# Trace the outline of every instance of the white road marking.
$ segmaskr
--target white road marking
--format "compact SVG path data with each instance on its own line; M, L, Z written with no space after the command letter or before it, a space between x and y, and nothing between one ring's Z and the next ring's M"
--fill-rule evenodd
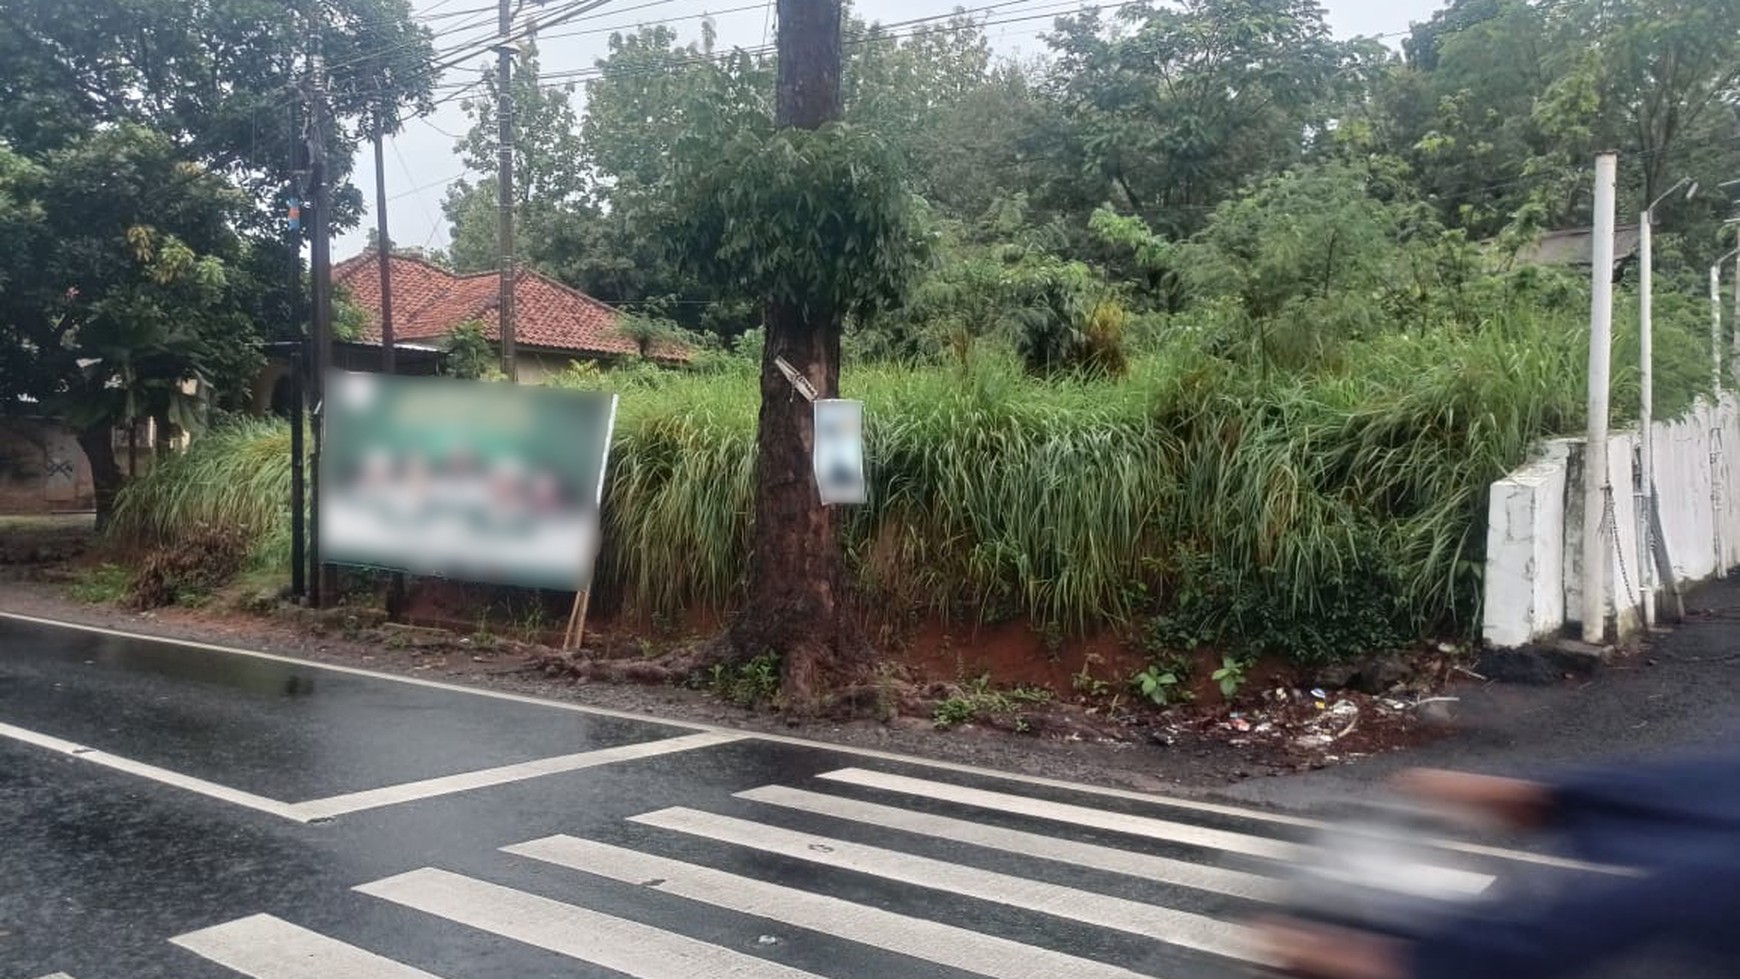
M553 837L506 847L504 851L627 883L638 884L687 899L843 938L851 941L997 979L1139 979L1140 974L1111 965L922 918L913 917L829 896L566 835Z
M570 712L651 723L692 730L730 733L754 740L1000 780L1013 783L1131 801L1307 829L1326 829L1325 821L1295 815L1217 803L1180 796L1168 796L1005 771L799 737L742 730L482 688L183 639L144 634L0 610L0 618L154 643L180 646L356 676ZM1454 840L1440 840L1433 844L1449 850L1518 862L1606 874L1635 875L1637 870Z
M818 979L811 973L635 922L441 870L427 868L357 887L357 891L478 929L644 979Z
M1248 928L1201 915L991 871L678 807L632 817L631 821L812 862L1153 938L1183 947L1249 961L1258 961Z
M1013 853L1259 901L1277 901L1281 896L1281 882L1254 874L1133 851L1070 840L781 786L772 785L735 794L742 799Z
M65 973L59 972L45 976L39 978L41 979L72 979L74 978Z
M345 814L609 764L704 748L741 740L741 735L719 732L703 732L688 735L583 752L389 786L294 804L290 809L306 820L329 818Z
M860 769L845 769L818 776L827 780L1080 826L1171 842L1188 844L1279 861L1297 861L1310 853L1310 847L1279 840L1017 795ZM1445 888L1472 895L1484 893L1496 880L1490 875L1449 867L1420 867L1422 893L1430 894Z
M860 769L843 769L818 776L831 781L1092 828L1276 860L1294 860L1306 851L1301 845L1274 839L1016 795Z
M726 730L712 726L652 716L648 714L602 708L379 671L171 637L145 634L4 611L0 611L0 618L152 643L173 645L349 675L365 677L409 685L591 715L637 721L696 731Z
M189 791L232 804L252 809L297 822L309 822L308 818L296 813L293 806L283 802L229 787L22 728L0 723L0 736L87 762Z
M174 938L173 943L218 964L255 979L435 979L439 977L295 925L263 913Z

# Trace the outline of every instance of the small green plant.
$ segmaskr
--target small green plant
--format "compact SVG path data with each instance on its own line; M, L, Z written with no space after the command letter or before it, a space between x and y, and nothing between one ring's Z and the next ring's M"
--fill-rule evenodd
M1212 679L1216 681L1224 698L1230 701L1246 683L1246 675L1247 663L1233 656L1223 656L1222 667L1212 674Z
M1177 673L1166 671L1155 665L1151 665L1133 677L1132 684L1136 691L1156 705L1165 706L1173 702L1179 693L1183 692L1180 688L1181 678Z
M84 604L97 605L117 604L127 599L131 591L131 573L123 567L110 563L105 563L96 567L82 570L76 574L69 588L69 594L76 601Z
M745 709L754 708L764 703L776 702L780 685L782 661L779 655L769 651L737 664L716 664L700 679L691 679L691 686L708 688L717 696Z
M1003 691L992 688L990 676L984 673L965 685L959 693L941 702L933 715L938 729L951 727L968 722L981 716L1016 715L1021 706L1047 703L1055 697L1052 691L1041 687L1019 686ZM1023 717L1016 716L1015 725L1017 731L1029 730L1030 726Z
M973 700L964 696L955 696L942 701L937 707L934 714L936 728L943 729L969 722L977 716L977 706Z
M396 630L388 635L385 642L385 646L389 649L397 651L407 649L411 644L409 636L405 631Z

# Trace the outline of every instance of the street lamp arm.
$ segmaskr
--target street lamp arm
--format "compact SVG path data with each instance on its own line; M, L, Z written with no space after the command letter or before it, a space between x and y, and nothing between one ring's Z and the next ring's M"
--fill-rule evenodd
M1653 215L1656 209L1664 202L1678 193L1682 188L1686 189L1685 197L1688 201L1695 196L1699 189L1699 184L1686 176L1653 201L1644 212L1649 215Z

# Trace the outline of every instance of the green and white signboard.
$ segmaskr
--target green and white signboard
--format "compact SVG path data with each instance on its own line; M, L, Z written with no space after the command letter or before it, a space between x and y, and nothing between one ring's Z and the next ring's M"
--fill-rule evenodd
M327 377L320 503L320 544L325 561L475 581L579 591L588 587L599 542L602 493L617 403L615 395L442 378L392 376L334 371Z

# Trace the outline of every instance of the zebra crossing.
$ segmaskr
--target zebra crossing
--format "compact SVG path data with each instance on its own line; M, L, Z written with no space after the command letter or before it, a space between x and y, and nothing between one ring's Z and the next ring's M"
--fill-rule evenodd
M635 846L564 833L501 847L501 858L563 876L568 901L431 865L359 885L354 892L438 927L456 926L619 974L650 979L847 979L854 976L971 975L1019 979L1238 976L1259 960L1245 921L1282 895L1278 882L1259 872L1226 866L1230 858L1285 860L1299 855L1302 835L1253 819L1234 829L1230 815L1195 819L1093 806L858 768L825 772L804 785L769 784L736 793L712 808L669 807L629 816L620 829ZM439 975L271 915L254 914L170 939L184 952L252 979L461 979L488 971ZM655 925L618 906L592 907L588 899L623 884L681 908ZM859 954L843 965L819 950L795 965L769 952L780 944L850 943ZM985 927L996 914L1062 927ZM721 913L726 924L697 937L687 926ZM1492 879L1468 870L1448 869L1473 891ZM706 853L734 869L668 855L673 847L685 857ZM1113 940L1068 942L1055 935L1109 934ZM1165 954L1130 955L1131 947L1151 947ZM779 867L803 868L774 881Z

